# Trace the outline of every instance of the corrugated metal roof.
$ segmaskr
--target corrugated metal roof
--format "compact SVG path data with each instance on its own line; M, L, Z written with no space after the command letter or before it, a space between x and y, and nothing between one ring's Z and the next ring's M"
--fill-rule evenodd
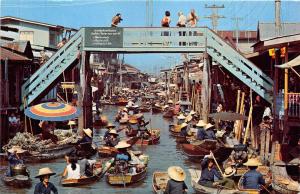
M13 52L6 49L2 47L0 47L0 59L3 60L7 59L11 61L30 61L30 59L28 59L28 58Z
M24 53L26 49L28 42L29 41L17 41L15 42L10 42L3 45L3 47L4 47L17 51L21 53Z
M268 39L276 37L275 23L259 23L258 26L258 41L262 41ZM294 34L300 33L300 23L282 23L281 36L293 35Z

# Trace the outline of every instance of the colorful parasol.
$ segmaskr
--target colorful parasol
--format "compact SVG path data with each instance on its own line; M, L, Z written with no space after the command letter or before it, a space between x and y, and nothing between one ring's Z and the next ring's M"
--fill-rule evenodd
M46 102L48 103L44 103L36 105L26 108L25 113L25 115L29 117L37 120L52 121L64 121L73 119L79 116L81 114L80 113L79 109L73 106L66 104L55 102Z

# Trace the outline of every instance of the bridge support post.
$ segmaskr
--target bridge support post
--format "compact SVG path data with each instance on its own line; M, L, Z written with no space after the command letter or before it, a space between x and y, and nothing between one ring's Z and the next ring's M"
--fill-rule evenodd
M205 47L204 60L203 69L201 89L201 94L202 112L202 118L206 123L208 122L208 118L210 103L210 83L209 79L210 69L210 61L208 55L207 50ZM205 42L206 43L207 43L207 38ZM204 44L206 45L208 44Z
M81 55L80 68L80 89L78 93L79 107L82 111L82 113L79 118L78 121L78 128L82 130L84 128L92 128L93 117L92 112L92 103L91 82L90 84L92 74L91 73L89 62L90 54L90 52L83 51Z

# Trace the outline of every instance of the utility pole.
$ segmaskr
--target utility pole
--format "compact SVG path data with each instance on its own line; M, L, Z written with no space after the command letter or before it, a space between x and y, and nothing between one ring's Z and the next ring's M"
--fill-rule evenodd
M148 27L152 27L153 25L153 0L146 0L146 26Z
M211 19L212 23L212 29L215 31L217 31L218 21L218 19L225 18L224 16L218 15L218 9L223 8L224 8L224 5L220 6L218 6L214 4L210 6L206 5L205 4L205 8L210 8L212 12L213 13L209 16L205 16L205 18Z
M237 50L238 50L239 38L239 21L244 19L240 17L234 17L230 19L234 20L236 28L235 31L236 45Z
M281 34L281 0L275 0L275 22L276 36L280 36Z

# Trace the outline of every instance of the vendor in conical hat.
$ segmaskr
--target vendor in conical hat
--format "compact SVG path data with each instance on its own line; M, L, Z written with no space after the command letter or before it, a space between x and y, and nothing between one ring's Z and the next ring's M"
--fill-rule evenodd
M83 131L83 135L82 139L81 139L76 143L81 144L92 144L92 130L89 128L81 130Z
M117 150L118 148L118 153L115 158L115 161L124 161L129 162L131 159L131 155L128 153L127 148L128 148L132 145L129 144L125 141L120 141L115 147Z
M107 146L112 147L116 146L120 140L118 136L119 136L119 135L115 129L113 129L109 131L108 136L106 139L104 139Z
M210 123L208 123L204 128L206 132L206 136L205 139L217 140L216 139L215 130L215 126Z
M184 181L186 177L186 174L182 168L178 166L172 166L168 168L168 174L170 178L167 183L167 185L164 193L183 193L187 192L188 188L185 182Z
M185 138L188 134L189 128L188 129L188 124L184 122L185 123L182 123L180 127L181 129L180 134L181 136L185 136Z
M204 122L204 120L198 120L200 121L196 124L197 134L197 139L200 140L204 140L206 136L206 130L205 132L204 127L207 123Z
M58 194L58 191L56 187L50 182L49 183L50 176L57 174L53 172L52 172L50 168L46 167L44 168L39 169L39 173L38 174L35 178L39 178L40 179L40 183L36 184L34 192L34 194L49 194L51 193Z
M250 170L243 175L243 180L242 184L244 189L260 189L261 185L265 185L266 184L262 174L256 170L258 166L260 166L263 164L257 159L259 158L251 158L243 165L248 166L249 169Z
M177 124L177 125L181 125L183 122L184 124L184 122L186 118L183 114L181 114L176 118L178 119Z
M109 122L106 127L107 129L105 132L103 139L104 137L104 141L109 135L109 132L116 127L115 126L115 125Z
M21 158L20 154L24 153L25 152L27 151L25 150L24 150L19 146L11 146L13 147L7 150L8 154L8 161L9 163L7 171L7 176L12 176L12 174L11 169L15 166L21 164L23 164L23 160Z

